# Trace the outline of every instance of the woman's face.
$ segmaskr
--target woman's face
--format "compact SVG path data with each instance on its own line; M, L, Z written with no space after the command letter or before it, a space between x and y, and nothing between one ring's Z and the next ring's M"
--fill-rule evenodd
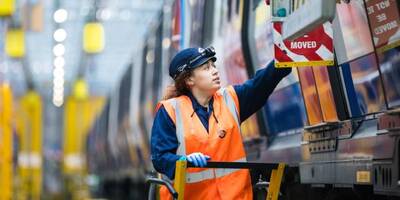
M189 79L188 84L190 86L192 90L195 89L205 93L209 93L211 95L215 93L221 87L220 83L220 79L218 71L212 60L209 60L209 61L201 66L194 69L192 75Z

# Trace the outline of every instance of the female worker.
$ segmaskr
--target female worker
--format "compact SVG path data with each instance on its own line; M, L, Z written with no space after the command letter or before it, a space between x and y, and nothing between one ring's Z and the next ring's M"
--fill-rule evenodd
M276 69L271 62L265 69L258 71L253 78L243 84L221 88L219 74L214 64L216 60L214 48L210 48L190 48L182 50L173 58L169 67L169 74L175 81L174 88L169 88L167 98L159 103L152 130L151 139L152 162L157 171L173 179L176 161L183 158L197 166L204 167L208 161L243 162L247 160L240 132L240 124L262 107L281 79L290 73L292 69ZM184 199L228 199L232 200L243 199L252 200L252 189L249 171L245 169L223 169L187 168ZM162 188L160 192L162 199L167 199L169 195L166 188Z

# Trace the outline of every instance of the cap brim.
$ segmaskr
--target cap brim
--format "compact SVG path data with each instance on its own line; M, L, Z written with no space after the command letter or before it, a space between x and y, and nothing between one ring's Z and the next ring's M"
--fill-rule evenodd
M212 60L214 63L217 59L217 58L213 56L214 57L209 57L203 58L196 62L197 63L192 66L194 66L193 69L198 67L204 64L210 60Z

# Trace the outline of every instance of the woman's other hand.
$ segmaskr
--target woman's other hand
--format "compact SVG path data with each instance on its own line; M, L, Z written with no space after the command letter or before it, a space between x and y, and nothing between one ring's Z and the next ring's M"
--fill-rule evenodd
M195 153L190 154L186 156L188 161L195 165L197 167L205 167L207 164L207 160L211 159L210 158L210 156L206 155L203 154L199 152L195 152Z

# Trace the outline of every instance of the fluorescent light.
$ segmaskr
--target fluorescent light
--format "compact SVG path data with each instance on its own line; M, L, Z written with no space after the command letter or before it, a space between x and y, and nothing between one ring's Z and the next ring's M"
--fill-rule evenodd
M64 84L64 77L54 77L53 84L57 86L60 86Z
M56 68L64 67L65 65L65 61L64 57L60 56L59 56L55 58L54 63L53 63Z
M63 104L64 103L63 98L59 99L53 99L53 104L57 107L61 107Z
M54 21L57 23L62 23L66 21L68 17L68 12L64 9L59 9L56 11L55 12L53 16Z
M62 44L58 44L54 46L53 49L53 54L56 56L63 56L65 53L65 46Z
M57 67L53 70L53 76L56 77L64 77L65 72L63 68Z
M61 29L57 29L54 33L53 36L54 40L58 42L62 42L66 39L67 35L67 33L64 29L60 28Z

